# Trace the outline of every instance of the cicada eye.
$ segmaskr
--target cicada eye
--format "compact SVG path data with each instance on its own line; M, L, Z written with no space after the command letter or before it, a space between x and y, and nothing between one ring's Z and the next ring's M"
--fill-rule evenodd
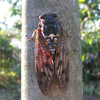
M57 16L57 14L53 13L52 14L52 15L55 19Z
M45 13L44 15L40 15L39 18L40 19L44 19L45 17Z

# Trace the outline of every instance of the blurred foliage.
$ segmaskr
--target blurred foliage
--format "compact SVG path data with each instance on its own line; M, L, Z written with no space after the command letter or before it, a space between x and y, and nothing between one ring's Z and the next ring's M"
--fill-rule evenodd
M1 1L5 1L9 3L11 7L10 6L11 17L13 15L17 15L21 17L22 15L21 11L22 7L21 2L22 4L22 0L0 0Z
M91 96L94 92L95 86L94 84L90 85L91 82L95 82L99 83L100 79L100 0L78 0L79 4L79 8L80 22L81 35L82 45L82 54L83 70L83 80L85 85L89 85L88 88L85 88L85 92L90 94Z
M4 2L2 1L7 2L8 2L10 6L10 8L8 14L4 16L4 21L2 22L0 22L0 24L2 24L6 26L7 27L6 21L8 17L13 17L14 16L15 17L16 15L15 25L14 23L13 28L15 28L19 30L21 32L22 23L21 23L22 9L22 0L0 0L0 1ZM10 14L10 15L9 16L9 14ZM0 28L1 28L1 27L0 26Z
M85 85L84 89L83 90L84 92L90 95L94 95L93 94L95 90L95 86L92 84L88 85Z
M21 56L21 52L20 48L16 47L12 42L14 42L11 40L16 39L20 41L21 39L21 24L22 26L21 19L21 8L22 10L21 0L0 0L1 3L1 1L8 2L10 6L9 12L7 12L11 15L9 16L4 16L4 21L2 22L0 22L0 24L2 24L6 26L6 29L5 30L0 27L0 92L2 92L1 88L6 89L4 88L8 89L9 93L8 93L10 98L9 100L14 100L12 99L19 100L18 98L20 98L21 84L21 59L20 54ZM18 19L15 20L14 24L11 29L8 29L7 27L6 20L10 17L14 16L13 17L17 16ZM4 98L6 99L3 98L3 100L8 100L8 99ZM5 96L7 97L6 94ZM1 93L0 95L1 97ZM15 99L16 98L18 99Z
M20 54L20 50L12 45L11 44L11 39L15 36L11 34L10 35L10 31L6 31L2 30L0 32L0 86L2 86L8 88L16 88L17 83L20 83L20 78L21 74L20 67L21 67L20 64L20 56L17 54ZM17 85L20 87L20 84Z

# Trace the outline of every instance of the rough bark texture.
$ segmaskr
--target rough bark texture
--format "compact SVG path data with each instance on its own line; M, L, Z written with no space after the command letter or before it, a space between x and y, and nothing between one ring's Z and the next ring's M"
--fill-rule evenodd
M82 70L81 51L81 47L80 32L79 17L78 8L78 4L77 0L23 0L23 3L22 8L23 6L22 14L22 18L23 20L22 25L23 23L22 32L22 71L21 69L22 74L22 78L21 87L22 87L21 100L83 100L83 96L82 89L83 91L82 74ZM60 21L63 27L67 32L68 34L72 36L72 38L66 38L66 40L69 52L69 71L70 69L69 76L69 83L67 91L64 93L57 88L53 85L52 85L50 94L48 96L44 96L41 92L38 86L36 78L35 67L34 58L35 44L35 40L32 40L28 42L27 40L30 38L34 30L37 28L39 20L38 17L40 15L48 12L54 12L57 14ZM54 80L52 84L55 83ZM35 39L35 37L33 38Z

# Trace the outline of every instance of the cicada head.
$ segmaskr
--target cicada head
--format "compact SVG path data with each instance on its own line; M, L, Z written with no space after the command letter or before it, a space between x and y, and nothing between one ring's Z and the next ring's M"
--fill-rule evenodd
M57 16L57 14L53 13L45 13L47 14L40 15L39 17L40 21L42 19L50 19L58 17Z
M43 36L48 37L52 34L55 35L59 35L60 31L60 24L58 20L57 18L56 20L57 14L53 13L47 13L39 16L40 21L39 25L41 25L41 31L43 35Z

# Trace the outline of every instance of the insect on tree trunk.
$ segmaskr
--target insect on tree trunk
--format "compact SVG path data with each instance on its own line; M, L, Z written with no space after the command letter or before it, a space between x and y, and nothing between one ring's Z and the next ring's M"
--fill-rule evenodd
M52 0L23 0L22 9L22 51L22 66L21 73L22 77L21 84L21 100L83 100L83 96L82 91L83 90L82 85L82 69L81 52L81 48L80 29L79 17L78 8L78 4L77 0L56 0L58 1ZM69 82L67 90L64 92L59 89L59 85L57 81L56 82L56 78L53 80L52 81L50 91L48 95L47 96L43 95L43 94L40 90L37 82L35 68L35 45L35 37L34 35L34 39L28 42L28 40L31 36L34 30L38 27L38 23L39 21L38 16L44 13L48 13L49 12L54 12L58 15L58 19L60 20L62 26L66 31L68 34L72 36L71 38L66 36L66 41L68 49L69 57Z

